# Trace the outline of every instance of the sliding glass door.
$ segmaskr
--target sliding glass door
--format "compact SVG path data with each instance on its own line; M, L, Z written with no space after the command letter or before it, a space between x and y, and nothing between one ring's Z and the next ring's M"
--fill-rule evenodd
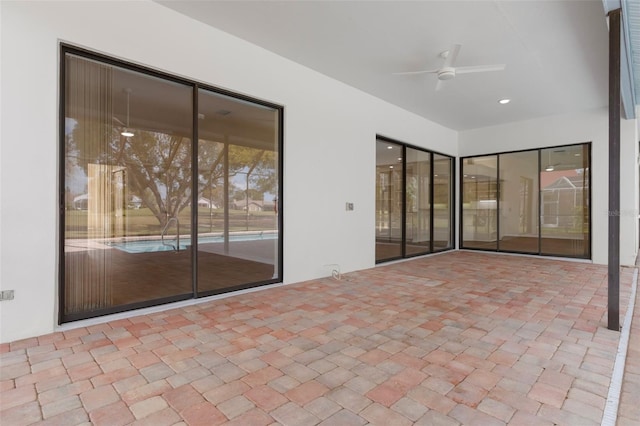
M588 258L590 254L589 203L590 197L590 189L589 144L550 148L541 150L540 179L541 191L540 195L541 211L541 253L549 255Z
M70 319L82 318L89 312L105 312L115 306L141 303L151 300L175 300L187 297L192 293L190 246L183 242L190 237L191 181L192 90L189 86L156 78L71 54L65 55L65 127L64 150L65 157L64 264L64 317Z
M498 180L497 171L498 167L497 156L484 156L471 158L462 160L461 197L462 206L461 223L461 234L462 242L461 247L468 248L497 249L498 203Z
M432 204L431 195L431 153L407 147L406 155L405 216L405 255L425 254L431 252L431 208Z
M585 144L572 145L467 158L462 158L461 183L462 187L461 248L481 249L523 253L583 258L590 258L590 144Z
M195 83L155 73L76 49L63 47L62 63L60 220L62 228L60 278L60 321L64 322L199 296L280 281L279 197L280 193L281 110L276 107L257 103L198 87Z
M500 191L501 195L499 212L500 222L500 237L499 244L500 250L527 253L535 253L539 252L538 241L539 228L538 223L538 166L538 151L525 151L499 155L500 171Z
M198 155L198 291L201 295L218 293L243 286L247 281L259 283L271 281L279 276L278 263L279 234L278 229L278 214L279 126L277 109L249 103L201 88L198 95L199 136Z
M453 173L453 159L450 157L434 153L433 160L433 252L447 250L453 248L453 183L452 179Z
M430 253L452 248L452 180L453 158L405 145L385 138L378 138L376 144L376 262L380 262Z
M403 162L403 146L389 141L378 140L376 148L376 261L399 258L403 257L403 192L404 185Z

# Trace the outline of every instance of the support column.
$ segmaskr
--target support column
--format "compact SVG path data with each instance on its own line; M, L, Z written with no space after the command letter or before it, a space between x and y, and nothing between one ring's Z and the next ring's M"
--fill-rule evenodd
M618 331L620 327L619 318L620 314L619 301L620 293L619 289L620 271L620 130L621 111L620 84L620 59L621 9L609 11L609 144L609 192L608 215L608 329Z

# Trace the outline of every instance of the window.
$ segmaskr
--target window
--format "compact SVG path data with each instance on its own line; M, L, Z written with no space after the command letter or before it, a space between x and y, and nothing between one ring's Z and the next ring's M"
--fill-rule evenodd
M281 281L281 217L278 213L281 205L282 108L225 93L187 81L134 66L63 45L62 50L60 204L61 209L60 321L64 322Z
M380 262L445 250L452 248L452 179L453 158L412 147L384 138L377 138L376 148L376 262Z
M461 248L466 248L584 258L590 258L590 143L466 158L462 158L461 183L462 187Z

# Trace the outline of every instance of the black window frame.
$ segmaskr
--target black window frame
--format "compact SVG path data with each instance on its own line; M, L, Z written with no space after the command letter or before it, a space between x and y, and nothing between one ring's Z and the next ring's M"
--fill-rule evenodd
M401 146L402 152L402 198L401 203L402 207L401 228L402 241L401 242L401 255L382 259L375 259L376 265L403 259L407 259L455 250L456 249L455 238L456 225L455 216L455 195L456 157L443 153L396 140L392 138L378 134L376 137L376 143L380 141ZM430 168L429 194L430 212L429 224L430 228L430 234L429 251L424 253L406 254L406 187L407 181L406 154L407 148L423 152L429 154ZM433 230L434 222L434 176L435 172L433 166L434 154L448 158L451 166L450 173L449 198L450 202L449 223L449 236L450 246L445 248L434 250L434 234Z
M458 209L459 217L458 248L464 250L520 254L533 256L550 257L591 260L593 251L592 200L592 141L574 143L517 150L496 152L459 157L458 180L458 189L460 196ZM526 152L537 152L538 164L538 192L537 196L538 200L538 253L532 252L516 251L500 249L500 214L497 215L497 240L496 249L469 247L464 247L464 236L463 232L464 224L464 169L463 165L465 160L476 158L496 156L497 162L497 211L500 212L500 204L502 196L500 181L500 156L506 154L523 153ZM542 253L542 192L540 182L540 166L542 163L542 151L550 149L566 148L586 145L588 154L588 187L589 191L588 208L588 216L589 238L587 246L587 252L586 256L546 253Z
M58 202L58 242L57 246L58 264L57 284L58 294L58 324L87 319L185 300L193 300L217 294L226 293L272 284L284 282L284 125L285 106L221 88L214 85L182 77L150 67L97 52L65 42L60 42L58 46L59 55L58 106L58 180L57 184ZM79 314L64 314L65 288L65 253L64 249L65 239L65 155L66 61L67 55L72 55L190 87L193 95L192 126L192 194L197 194L198 152L198 93L200 89L239 100L274 109L278 114L278 192L277 196L278 256L277 262L278 278L248 283L213 291L197 292L197 250L192 250L192 281L193 291L187 296L179 295L148 301L125 304ZM191 236L194 247L198 244L198 218L197 209L192 209L192 223Z

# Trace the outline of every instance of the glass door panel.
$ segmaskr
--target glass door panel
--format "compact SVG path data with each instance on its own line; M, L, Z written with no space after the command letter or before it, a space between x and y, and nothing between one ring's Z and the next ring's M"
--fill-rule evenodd
M586 258L590 257L589 202L590 198L589 177L589 162L590 156L588 144L550 148L541 150L540 179L541 191L540 195L541 209L541 254Z
M497 168L497 155L467 158L462 162L462 247L497 250L497 217L498 195Z
M403 193L404 189L403 170L403 149L401 145L382 140L377 140L376 147L376 262L403 257L402 241Z
M538 150L532 151L517 152L499 155L500 165L500 188L501 192L500 211L500 233L499 250L504 251L531 253L539 253L538 239Z
M430 197L431 179L431 153L407 147L405 168L406 172L405 199L405 210L406 214L405 225L405 256L430 253L431 234L430 224L431 216L431 201Z
M202 295L222 292L280 280L278 253L279 241L278 217L279 169L279 115L278 110L240 100L205 90L199 90L198 194L198 293Z
M434 183L433 196L433 250L438 251L453 248L452 229L452 199L452 179L451 181L453 164L452 158L437 154L433 154Z
M177 300L192 295L192 283L190 246L191 180L192 91L191 87L66 53L65 59L64 222L63 321L89 317L164 300Z

